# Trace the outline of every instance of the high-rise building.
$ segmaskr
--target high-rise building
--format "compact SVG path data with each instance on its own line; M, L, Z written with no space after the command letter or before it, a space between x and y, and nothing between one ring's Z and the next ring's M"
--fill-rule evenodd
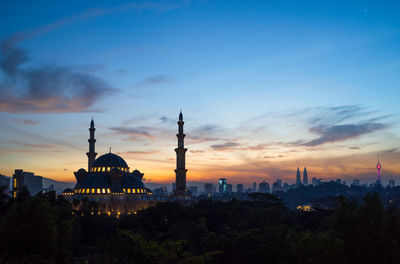
M237 184L236 191L237 189L237 193L243 193L243 184Z
M198 187L196 186L189 186L188 189L191 193L193 196L197 196L198 194Z
M360 185L360 181L358 179L354 179L352 183L352 186L359 186Z
M252 192L257 192L257 188L256 188L257 186L256 182L253 182L253 187Z
M227 193L230 194L232 193L232 188L233 190L232 184L227 184L226 189Z
M187 150L184 146L184 140L185 136L183 127L184 125L183 116L182 112L180 112L179 117L179 119L177 123L178 125L178 132L177 136L178 140L178 146L175 150L177 159L176 167L175 171L176 175L176 186L175 195L185 197L190 197L190 191L189 193L186 187L186 174L187 170L185 167L185 154Z
M297 168L296 179L296 186L300 186L302 184L301 181L301 177L299 168Z
M306 167L304 167L303 176L303 185L307 186L308 184L308 175Z
M8 195L9 195L10 189L10 178L6 177L5 176L0 174L0 186L5 186L5 188L4 193Z
M35 195L43 190L43 180L41 176L35 176L34 173L28 172L23 172L23 170L19 170L17 169L14 174L13 177L13 197L16 198L23 187L25 187L31 195Z
M281 179L277 179L275 183L273 183L272 188L272 193L280 192L283 191L282 181Z
M211 194L209 195L213 194L213 184L211 183L205 183L204 186L204 192L207 194Z
M392 177L389 181L389 188L394 188L395 186L395 181Z
M222 194L227 192L227 180L225 178L221 178L220 180L219 178L219 193Z
M264 193L270 193L270 188L268 183L264 181L260 183L259 186L259 192Z

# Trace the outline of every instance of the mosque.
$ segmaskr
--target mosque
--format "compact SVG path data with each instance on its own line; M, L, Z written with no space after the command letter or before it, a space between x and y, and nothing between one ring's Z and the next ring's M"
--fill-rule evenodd
M115 154L110 152L101 156L96 159L97 154L95 151L95 128L93 118L90 124L89 152L86 153L88 160L88 170L82 168L75 172L76 182L74 189L67 189L63 191L62 195L71 202L75 200L81 201L86 199L103 203L108 214L128 214L136 212L138 210L147 208L154 205L159 202L167 202L166 198L153 195L151 190L145 187L143 180L144 174L137 169L133 170L128 166L124 159ZM176 184L177 188L174 195L171 200L183 199L187 200L191 198L190 193L186 188L185 150L183 140L184 136L183 131L183 115L180 113L178 122L179 128L177 136L178 138L178 146L175 150L177 154ZM83 204L80 202L77 208Z

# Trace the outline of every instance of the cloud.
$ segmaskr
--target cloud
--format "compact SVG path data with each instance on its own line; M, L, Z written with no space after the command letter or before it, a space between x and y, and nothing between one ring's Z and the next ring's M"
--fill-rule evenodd
M151 76L146 78L134 86L137 87L141 87L145 86L156 85L167 82L171 81L171 78L165 75L154 75L156 76Z
M368 134L386 128L386 125L377 123L366 123L362 124L357 124L359 125L351 124L342 125L326 126L318 126L310 128L310 132L311 132L320 136L313 140L306 142L300 145L307 146L314 146L321 145L327 143L331 143L340 141L344 141L352 138L356 138L362 135Z
M391 148L393 149L389 149L382 152L383 153L387 153L385 154L389 153L393 153L397 151L399 149L397 148Z
M125 11L133 10L142 11L151 10L161 12L166 12L177 8L181 6L181 3L157 3L149 1L139 3L135 3L137 2L123 4L115 7L99 8L90 8L82 12L66 17L60 19L40 27L35 28L30 30L20 31L15 33L8 38L4 43L8 46L14 46L21 42L55 30L66 25L72 24L89 19L98 17L103 16L109 14L113 14Z
M240 146L240 144L235 142L225 142L227 143L212 145L211 147L212 149L220 151L229 150L238 146Z
M22 146L32 148L43 148L47 149L51 148L55 148L55 146L53 145L34 144L21 142L17 140L12 140L14 141L9 141L9 143Z
M27 112L31 113L68 112L82 112L92 110L91 107L101 98L115 89L111 87L102 79L89 73L78 71L73 68L54 65L44 65L34 68L24 69L19 66L28 61L27 53L20 48L12 47L6 47L3 42L2 51L3 57L0 61L0 69L5 73L5 80L0 85L0 111L12 113L23 113Z
M165 12L180 7L183 3L157 3L148 1L141 3L128 3L114 7L102 8L92 8L88 9L83 12L62 18L46 25L29 30L21 31L15 33L10 36L2 43L1 48L2 58L0 62L0 67L6 76L6 80L0 84L0 111L13 113L32 112L36 113L57 112L74 112L93 111L91 108L98 100L112 90L110 86L102 79L91 74L102 69L102 65L93 65L84 69L80 67L71 68L52 65L39 66L39 67L23 70L20 66L29 61L29 56L27 51L16 46L21 42L55 30L66 25L76 23L88 19L130 10L143 11L150 10L160 12ZM165 76L155 76L147 78L147 82L154 83L165 81Z
M116 154L121 155L143 155L156 154L160 152L161 151L152 150L148 150L150 151L133 151L119 152Z
M15 118L13 119L12 120L12 121L17 122L23 124L32 125L36 125L40 123L39 121L28 119L23 119Z
M132 141L138 141L140 137L141 138L144 138L149 139L154 141L156 139L148 132L150 129L151 128L142 126L140 127L131 128L129 127L114 127L108 128L111 130L120 134L129 136L128 137L127 140Z

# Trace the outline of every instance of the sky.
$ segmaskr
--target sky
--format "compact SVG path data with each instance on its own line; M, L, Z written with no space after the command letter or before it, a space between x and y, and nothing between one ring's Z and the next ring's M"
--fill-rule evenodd
M187 153L186 161L188 182L215 182L223 176L231 183L273 182L278 179L294 184L297 167L307 166L309 178L340 179L350 182L355 178L371 183L375 181L378 156L382 165L382 181L385 185L391 177L400 183L400 108L398 103L400 96L400 2L394 1L203 1L1 1L0 8L0 173L11 177L15 168L57 180L75 182L73 171L87 167L89 124L93 116L96 128L96 151L99 156L111 150L126 160L130 168L143 171L146 182L168 184L175 180L177 118L181 109L184 115Z

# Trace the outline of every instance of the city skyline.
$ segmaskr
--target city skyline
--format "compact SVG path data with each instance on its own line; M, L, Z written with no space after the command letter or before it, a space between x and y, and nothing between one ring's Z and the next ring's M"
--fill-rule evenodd
M87 168L87 157L90 119L94 119L96 126L96 151L99 157L111 149L145 174L146 183L168 184L175 180L176 117L181 108L185 116L187 182L217 182L219 178L227 178L229 183L249 185L266 181L271 184L278 179L295 184L297 167L307 167L309 181L314 177L334 180L338 178L351 182L355 178L372 184L377 178L377 157L380 157L382 184L386 185L390 179L400 180L399 121L400 110L397 102L399 95L400 41L398 3L384 6L372 1L343 3L339 6L334 2L312 2L299 4L295 1L271 4L264 1L255 1L250 4L234 1L228 5L204 1L135 2L69 4L48 2L41 7L27 1L25 9L13 3L3 4L0 14L7 26L0 29L1 54L0 59L0 174L11 176L16 168L56 180L73 182L76 168Z

